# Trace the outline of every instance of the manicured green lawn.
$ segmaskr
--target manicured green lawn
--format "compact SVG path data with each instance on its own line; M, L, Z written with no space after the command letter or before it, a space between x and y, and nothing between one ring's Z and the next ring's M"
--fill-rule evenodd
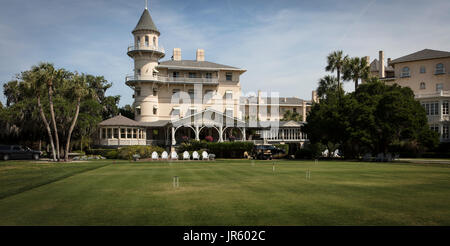
M272 161L218 160L213 162L161 162L139 163L100 161L78 163L56 164L25 162L0 162L0 225L450 225L450 165L441 164L374 163L321 161L317 164L311 161L276 161L274 173ZM180 186L174 189L172 182L172 176L179 176ZM311 169L311 180L305 180L305 171Z

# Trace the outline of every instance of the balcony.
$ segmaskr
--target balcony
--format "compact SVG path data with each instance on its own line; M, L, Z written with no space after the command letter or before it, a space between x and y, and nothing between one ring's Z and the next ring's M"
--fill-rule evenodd
M128 55L129 54L136 51L147 51L158 52L164 55L165 54L164 47L162 46L149 45L145 45L141 44L142 45L130 45L127 50Z
M450 91L445 91L441 90L433 93L419 94L415 95L415 98L418 99L428 98L441 97L450 97Z
M208 78L194 77L196 78L190 77L174 77L162 76L158 76L158 77L161 82L172 83L193 83L212 84L217 84L218 82L218 78Z
M194 84L198 83L205 84L218 84L218 78L202 78L180 77L174 77L162 76L140 75L127 75L125 80L127 81L125 82L138 81L150 81L154 82L171 83L178 84L176 83L183 84L189 83Z

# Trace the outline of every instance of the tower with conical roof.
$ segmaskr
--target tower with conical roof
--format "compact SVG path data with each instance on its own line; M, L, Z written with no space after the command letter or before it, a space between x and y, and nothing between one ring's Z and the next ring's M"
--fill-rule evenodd
M139 121L154 121L158 119L151 113L152 109L152 105L158 104L158 97L152 91L152 84L158 80L158 70L156 70L159 60L165 56L164 48L159 45L159 40L160 33L153 21L147 7L146 6L136 26L133 30L132 33L134 37L134 44L130 45L128 48L127 54L134 60L134 74L126 76L126 84L135 90L134 96L136 113L135 119Z

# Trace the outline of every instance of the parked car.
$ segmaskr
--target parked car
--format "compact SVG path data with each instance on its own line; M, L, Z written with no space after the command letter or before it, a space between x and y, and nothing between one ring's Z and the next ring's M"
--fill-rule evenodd
M41 152L36 150L33 150L25 146L15 145L0 145L0 159L6 161L12 159L28 159L39 160L40 156L41 156Z
M271 160L273 157L273 155L275 155L286 152L282 149L280 149L272 145L255 145L252 151L252 153L251 155L253 159L258 159L267 160L267 159Z

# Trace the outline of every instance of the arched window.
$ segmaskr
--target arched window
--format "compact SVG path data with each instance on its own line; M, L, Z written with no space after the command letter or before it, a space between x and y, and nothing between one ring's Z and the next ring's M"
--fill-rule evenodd
M149 36L145 36L145 46L148 47L149 45Z
M409 67L403 67L402 70L401 77L410 77L410 71Z
M420 89L426 89L426 87L425 82L421 82L420 85Z
M137 46L139 49L140 45L140 37L137 37Z
M436 69L435 74L441 74L445 73L444 69L444 65L441 63L437 64L436 65Z
M153 46L156 47L156 37L153 37Z

